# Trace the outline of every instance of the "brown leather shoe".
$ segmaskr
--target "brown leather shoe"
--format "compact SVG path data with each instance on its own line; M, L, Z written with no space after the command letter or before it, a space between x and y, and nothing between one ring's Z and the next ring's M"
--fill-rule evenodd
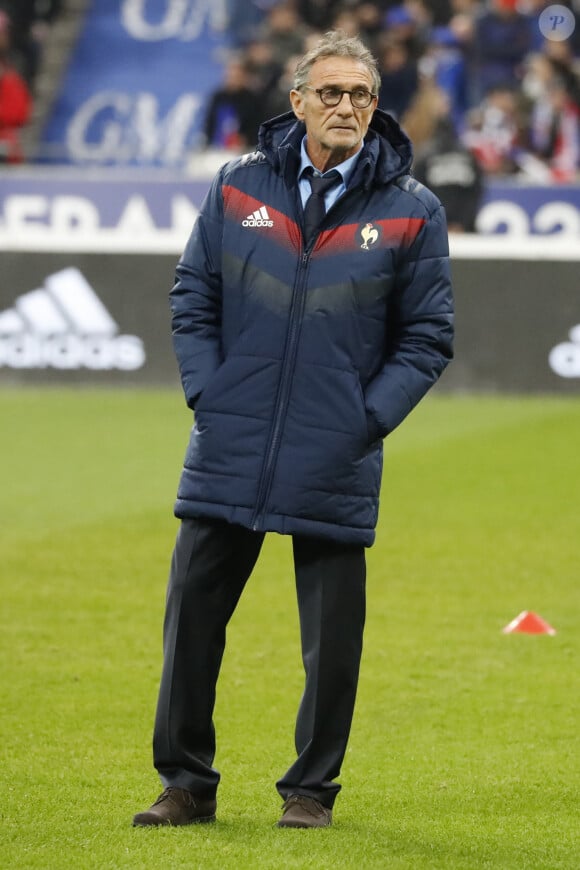
M276 826L284 828L314 828L325 827L331 825L332 819L332 810L313 798L303 795L291 795L284 803L282 816Z
M167 787L149 809L134 816L133 821L133 826L158 826L162 825L177 826L195 823L206 823L215 821L216 805L216 799L199 799L187 790L175 787Z

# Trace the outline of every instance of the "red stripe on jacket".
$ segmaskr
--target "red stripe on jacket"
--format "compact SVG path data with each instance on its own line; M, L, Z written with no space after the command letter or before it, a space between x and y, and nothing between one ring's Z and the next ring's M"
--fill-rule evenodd
M377 249L387 247L409 247L415 240L426 221L419 218L393 218L380 220L353 223L323 231L319 237L314 250L315 254L325 256L340 253L350 253L354 250L361 249L365 243L364 239L361 233L366 226L378 230L379 236L374 244L369 244L367 250Z
M224 201L224 209L227 218L235 222L240 222L249 217L256 211L265 206L267 210L269 218L272 222L272 227L248 227L249 232L253 229L261 234L266 232L269 238L287 250L300 251L302 237L300 227L283 213L275 209L271 206L229 185L224 185L222 189Z

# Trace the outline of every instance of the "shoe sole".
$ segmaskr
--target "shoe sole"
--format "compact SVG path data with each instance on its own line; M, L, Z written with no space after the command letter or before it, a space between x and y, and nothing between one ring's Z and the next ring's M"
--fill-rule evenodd
M323 824L311 824L292 822L285 822L281 820L275 825L279 828L302 829L309 829L330 827L331 823L330 821L326 822Z
M216 815L212 816L195 818L183 823L175 824L167 820L153 821L137 821L133 820L132 827L158 827L165 826L171 827L186 826L194 824L208 824L216 822Z

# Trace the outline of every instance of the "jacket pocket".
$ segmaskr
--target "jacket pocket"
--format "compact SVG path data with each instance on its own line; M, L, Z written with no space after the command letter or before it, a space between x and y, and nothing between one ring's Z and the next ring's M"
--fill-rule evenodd
M197 399L195 409L197 411L203 411L206 406L208 396L211 397L211 388L216 382L220 373L225 365L225 360L218 367L211 375Z
M361 382L358 373L355 373L359 397L365 422L367 442L368 446L380 439L380 432L378 424L371 413L367 410Z
M212 413L222 415L227 414L239 417L247 416L262 420L270 420L273 406L273 397L276 393L279 369L279 362L264 357L235 354L230 354L213 373L198 399L197 410L205 416Z

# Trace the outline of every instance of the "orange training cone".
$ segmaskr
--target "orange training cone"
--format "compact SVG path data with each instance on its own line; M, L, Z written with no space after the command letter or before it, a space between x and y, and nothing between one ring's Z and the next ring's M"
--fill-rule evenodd
M551 626L537 614L529 611L523 611L503 629L503 634L514 633L543 634L556 635L555 629Z

